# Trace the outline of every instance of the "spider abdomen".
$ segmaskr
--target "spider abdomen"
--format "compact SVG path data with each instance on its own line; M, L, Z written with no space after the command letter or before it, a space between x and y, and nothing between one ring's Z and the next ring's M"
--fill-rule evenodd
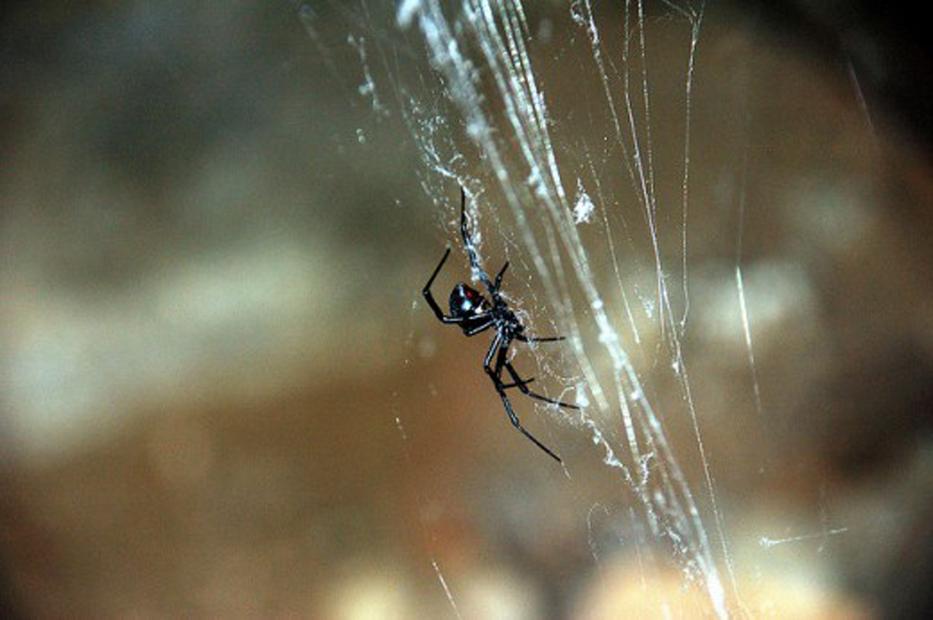
M483 295L471 287L463 283L459 283L453 289L450 296L450 312L452 316L463 319L467 319L481 315L487 312L489 308L489 304Z

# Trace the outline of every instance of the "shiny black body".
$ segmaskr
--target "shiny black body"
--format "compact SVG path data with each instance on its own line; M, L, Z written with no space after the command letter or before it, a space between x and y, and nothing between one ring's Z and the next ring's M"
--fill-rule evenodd
M529 433L521 424L511 405L505 390L516 388L527 396L559 406L576 409L575 405L551 399L532 391L527 387L534 379L522 379L512 365L507 356L509 345L516 340L522 342L544 342L561 341L563 337L533 338L524 336L524 328L499 292L503 276L509 264L505 264L492 282L481 266L468 230L465 210L466 196L461 187L461 212L460 231L473 271L479 278L487 290L491 299L464 283L456 284L450 295L450 315L445 315L431 293L431 286L451 252L448 248L423 289L423 294L429 306L442 323L458 325L466 336L473 336L493 328L496 333L484 360L484 370L493 382L512 425L556 461L562 462L558 456ZM502 372L508 372L513 383L503 383Z

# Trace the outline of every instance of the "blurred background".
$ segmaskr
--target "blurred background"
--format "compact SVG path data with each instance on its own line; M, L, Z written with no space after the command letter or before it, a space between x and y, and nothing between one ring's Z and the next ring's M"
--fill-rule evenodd
M518 399L515 406L531 429L566 458L568 475L511 429L480 365L487 343L438 324L419 291L448 243L456 250L435 289L439 300L467 272L455 241L456 183L433 197L422 191L418 146L391 101L372 43L415 63L419 44L395 25L392 3L196 2L39 2L3 8L0 107L0 407L0 608L4 617L614 618L709 615L708 604L674 564L645 569L634 549L623 489L586 433ZM684 343L736 578L730 608L738 617L929 617L933 563L933 189L928 49L918 16L849 3L761 3L707 5L698 49L693 107L690 240L691 316ZM689 39L663 3L647 4L659 154L683 151L683 127L683 85ZM564 52L579 39L566 4L554 2L528 9L536 62L561 135L573 136L578 57ZM697 495L703 488L688 420L664 420ZM741 194L741 258L755 361L753 374L734 284ZM640 371L662 406L681 395L649 362ZM516 295L536 286L528 264L512 260ZM559 377L576 373L559 351L545 354ZM491 245L491 264L523 252ZM658 178L678 197L680 169ZM635 204L620 204L620 218L640 218ZM678 239L677 209L667 230ZM594 260L610 282L610 262Z

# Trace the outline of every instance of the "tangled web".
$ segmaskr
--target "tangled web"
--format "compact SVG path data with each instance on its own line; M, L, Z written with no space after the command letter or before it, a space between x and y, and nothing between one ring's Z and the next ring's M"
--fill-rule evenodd
M705 591L711 612L724 618L735 590L731 556L694 401L683 342L690 315L687 224L690 204L691 118L695 60L704 18L703 2L662 1L649 7L641 0L599 7L589 0L575 0L555 11L536 10L533 20L520 1L464 0L453 7L436 0L403 0L384 24L376 8L363 4L356 17L364 34L349 39L363 68L358 93L376 115L400 114L421 158L419 181L454 239L457 184L465 187L482 260L484 244L502 244L513 261L530 273L519 298L511 300L534 332L564 334L571 359L565 360L575 377L565 381L582 410L559 418L589 436L629 491L631 517L645 534L644 554L651 562L675 562L686 579ZM680 120L672 126L656 127L650 55L651 20L663 21L681 52L677 79ZM686 416L702 471L700 482L689 482L666 428L665 417ZM683 410L662 412L642 376L652 367L666 370L681 393ZM676 134L681 150L663 152L655 146L659 133ZM538 310L551 314L552 326L542 326ZM312 15L306 11L311 36L315 38ZM741 271L735 273L741 294Z

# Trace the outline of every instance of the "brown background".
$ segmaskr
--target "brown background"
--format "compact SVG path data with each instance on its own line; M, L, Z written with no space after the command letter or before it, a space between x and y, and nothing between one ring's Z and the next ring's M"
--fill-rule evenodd
M436 563L464 617L632 617L657 614L664 599L680 618L701 614L706 604L675 566L641 570L626 525L625 491L583 431L526 402L518 405L528 425L567 459L572 479L510 429L479 365L485 345L435 323L418 291L453 233L456 187L435 207L419 186L417 152L389 96L391 82L370 57L389 115L374 114L370 99L359 94L362 64L347 34L414 51L413 33L398 34L387 10L314 6L311 37L290 3L87 3L65 9L48 2L9 9L4 18L0 188L2 203L2 464L0 519L3 604L9 615L48 617L178 616L441 617L453 614L435 570ZM913 57L870 28L848 28L847 48L817 35L842 31L837 18L801 22L719 6L708 10L699 49L694 106L690 274L692 314L684 345L742 600L731 604L757 617L842 617L923 613L931 554L933 326L931 176L915 109L877 95L896 60ZM685 29L649 4L657 152L661 195L678 197ZM573 155L574 132L591 141L607 130L573 116L577 99L596 105L601 93L579 93L567 10L556 6L552 41L533 48L564 153ZM647 358L643 371L704 510L708 509L689 425L675 383ZM734 285L739 186L746 188L742 260L763 406L757 413ZM535 278L504 214L488 260L513 259L514 295L535 294ZM438 283L439 299L466 266L459 256ZM574 375L560 350L547 354L557 377ZM869 102L862 107L842 50L846 48ZM593 243L596 269L611 280L605 249ZM634 204L618 201L612 217L640 218ZM680 238L675 207L662 233ZM529 16L533 25L552 16L543 6ZM658 340L646 322L647 350ZM772 547L761 540L801 537ZM548 312L539 291L534 311ZM519 357L532 370L540 359Z

